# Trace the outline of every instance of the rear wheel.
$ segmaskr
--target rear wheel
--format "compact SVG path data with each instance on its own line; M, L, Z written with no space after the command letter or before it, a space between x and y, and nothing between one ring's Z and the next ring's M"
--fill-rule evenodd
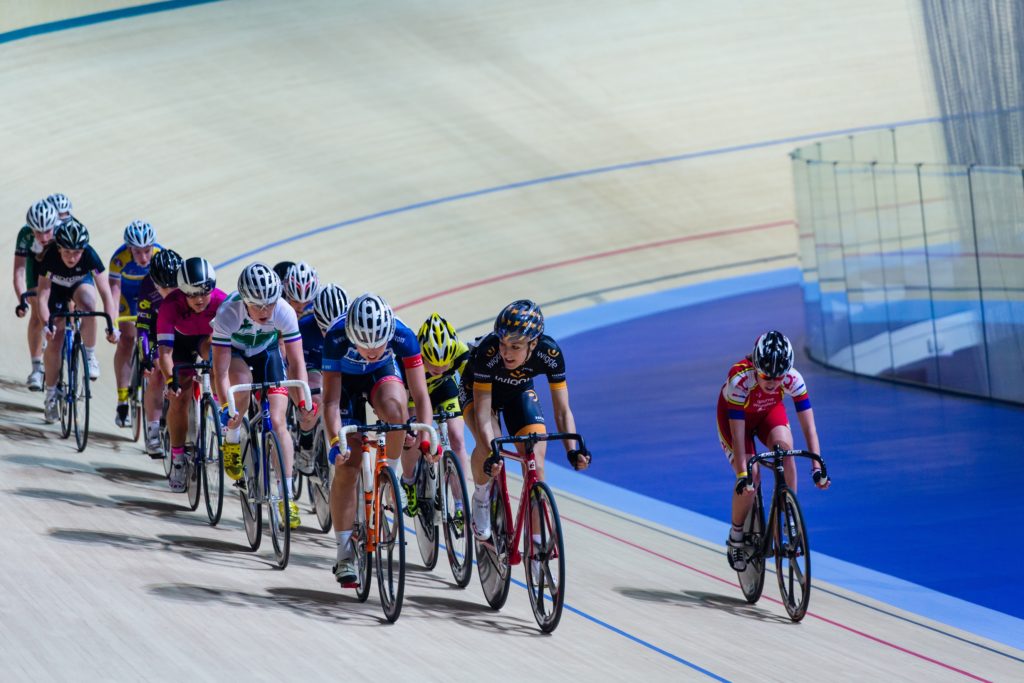
M248 430L248 425L244 425L243 430L249 433L242 451L243 477L237 484L241 501L243 522L250 548L254 551L258 550L261 541L262 529L262 508L259 502L259 489L260 475L258 468L259 457L257 441L254 434Z
M793 621L800 621L805 615L809 601L811 586L811 571L808 538L801 511L795 495L790 489L784 489L781 496L781 504L775 512L776 565L777 577L785 608Z
M459 459L450 451L446 451L442 459L442 477L440 491L441 524L443 529L447 555L456 584L461 588L465 588L470 581L472 569L473 546L469 531L468 518L470 510L466 484Z
M505 504L498 485L500 478L492 484L489 504L491 512L491 539L487 542L475 542L478 561L478 573L485 598L491 608L497 610L505 604L510 586L510 573L509 555L510 535L507 527Z
M132 423L132 442L138 442L144 422L144 413L142 395L145 384L141 371L138 351L132 355L130 376L129 397L130 415Z
M80 342L76 342L73 367L75 375L75 390L72 411L77 449L80 453L85 449L88 439L90 408L89 404L91 393L89 384L88 363L85 348Z
M740 586L744 596L748 603L753 604L757 602L762 593L765 576L765 563L761 549L764 541L765 527L765 519L760 487L756 491L754 500L743 527L744 539L750 548L747 559L747 565L745 570L737 573Z
M291 527L290 492L285 482L283 457L278 436L272 431L264 433L264 447L266 451L267 470L261 476L267 508L267 516L275 558L279 569L286 568L289 560Z
M565 589L565 560L563 539L559 515L552 492L544 482L538 482L531 487L523 556L525 567L527 588L535 618L542 632L550 633L557 627L562 613Z
M439 540L440 532L437 522L437 515L438 509L436 503L438 488L438 465L429 463L425 458L421 456L416 467L415 486L417 497L417 513L414 519L414 526L416 533L416 538L422 560L426 569L431 570L436 566L439 553Z
M332 522L330 506L330 491L331 487L330 474L330 467L327 459L326 438L323 430L318 430L314 441L313 456L313 474L308 478L310 498L321 530L326 533L330 530ZM358 504L362 505L361 490L358 499Z
M223 507L224 477L221 428L218 411L212 400L204 398L202 404L202 419L200 425L200 439L203 444L204 457L202 461L202 479L204 498L210 524L215 525L219 522Z
M396 621L401 612L404 594L405 566L405 553L404 522L396 475L390 467L385 467L378 478L377 491L378 516L377 541L375 552L378 586L382 606L386 619L390 622Z

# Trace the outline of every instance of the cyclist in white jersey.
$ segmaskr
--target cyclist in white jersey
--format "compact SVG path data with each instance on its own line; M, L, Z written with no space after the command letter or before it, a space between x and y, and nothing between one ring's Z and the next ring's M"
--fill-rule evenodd
M238 279L238 289L221 304L212 325L213 366L216 389L222 401L222 419L228 427L223 450L225 473L236 481L242 476L240 432L243 414L249 403L249 392L239 393L234 398L239 411L234 417L227 415L227 393L232 384L285 380L285 369L278 345L279 338L283 341L288 367L287 378L308 381L303 355L302 341L295 312L281 297L282 287L280 279L269 266L262 263L254 263L244 268ZM268 392L272 425L279 438L285 472L278 475L292 491L293 449L292 440L287 437L286 420L288 389L271 387ZM301 411L308 412L315 410L315 406L306 406L300 390L293 389L292 394ZM290 503L290 526L299 527L299 510L293 499Z

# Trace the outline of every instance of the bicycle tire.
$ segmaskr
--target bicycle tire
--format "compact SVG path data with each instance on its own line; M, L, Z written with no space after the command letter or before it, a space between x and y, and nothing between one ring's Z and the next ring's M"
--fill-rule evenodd
M309 494L319 526L322 532L326 533L330 530L332 523L330 504L330 467L327 460L326 439L323 430L318 430L315 437L313 452L314 474L307 478L309 489ZM362 505L361 497L357 504Z
M224 482L225 475L223 464L222 442L223 438L218 409L210 397L204 396L202 400L202 415L200 425L200 440L203 444L204 457L202 461L202 481L204 497L209 522L213 527L219 523L223 508Z
M144 420L141 395L145 385L141 371L141 366L137 349L132 356L130 372L129 399L130 408L129 412L132 422L132 442L138 442L141 433Z
M417 493L417 513L414 517L414 525L417 543L422 561L427 570L433 570L437 563L439 554L439 543L440 531L437 521L438 508L436 504L438 490L439 464L429 464L424 457L420 457L416 467L414 487ZM430 491L430 477L434 481L433 492Z
M80 340L76 340L74 347L77 351L76 370L77 379L73 412L74 420L74 429L77 449L80 453L86 448L88 441L91 390L86 351Z
M495 610L500 610L506 602L510 587L511 571L509 560L510 531L507 529L504 497L500 495L499 477L492 483L489 503L491 514L491 542L475 541L477 557L477 571L485 598L489 606Z
M188 456L185 461L186 473L186 491L190 510L194 511L198 508L202 491L202 473L203 469L200 464L205 455L200 439L195 439L190 452L186 446L186 452ZM188 411L195 412L195 401L190 399ZM190 416L189 423L195 422ZM186 444L189 438L195 438L190 435L186 439Z
M291 528L290 523L290 492L287 485L279 437L273 430L263 432L264 470L261 477L267 511L267 518L277 569L286 569L289 561ZM275 474L280 480L279 485L274 482Z
M169 400L165 397L163 401L161 424L161 442L163 467L165 476L169 476L172 464L169 430L166 424L166 418L169 407Z
M58 375L58 382L56 396L58 411L61 427L61 438L66 439L70 436L72 427L70 405L69 401L71 372L70 363L70 355L66 352L66 348L62 348L60 355L60 363Z
M377 480L377 541L375 551L378 587L383 611L388 622L394 623L400 615L403 603L406 566L405 557L404 519L398 489L398 480L393 470L386 466Z
M262 534L262 507L259 502L259 472L258 467L259 457L257 441L245 420L242 428L247 434L246 442L242 449L243 478L235 485L239 488L240 501L242 508L243 524L251 551L257 551L260 546Z
M755 491L753 504L744 523L743 531L745 539L752 550L747 560L747 566L745 570L737 573L739 584L745 598L749 604L755 604L759 599L762 593L764 584L766 567L763 549L766 543L765 532L765 516L760 486Z
M558 509L551 489L543 482L537 482L531 488L529 496L530 507L527 511L523 542L523 559L528 593L534 616L542 632L551 633L557 626L562 615L565 596L566 578L564 542ZM540 542L534 542L533 536L540 536ZM535 516L538 523L534 527Z
M294 502L298 503L302 496L302 490L306 479L305 475L293 466L293 483L291 495ZM297 451L293 451L294 454Z
M811 568L809 544L801 510L795 495L790 489L786 488L780 493L781 503L776 513L776 543L775 556L777 577L785 608L792 621L799 622L805 616L810 597L811 585Z
M369 568L372 560L367 550L368 524L366 509L366 495L362 470L359 471L356 483L356 494L357 498L356 511L351 540L358 584L356 588L356 597L359 602L365 602L369 596L372 580L372 573Z
M446 550L453 576L459 588L465 588L471 579L473 559L473 545L468 523L470 507L465 479L459 459L450 451L445 451L442 460L442 476L440 489L441 501L440 508L442 517L441 522L444 534ZM456 509L454 502L460 499L463 513L461 521L457 519L455 513ZM461 496L456 495L453 485L461 492Z

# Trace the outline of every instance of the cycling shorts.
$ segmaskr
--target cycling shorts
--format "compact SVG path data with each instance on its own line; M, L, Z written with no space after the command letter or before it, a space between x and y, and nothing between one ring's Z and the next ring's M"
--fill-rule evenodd
M790 427L784 403L780 401L767 411L762 413L745 412L745 442L747 457L756 454L754 440L755 436L767 447L771 431L780 426ZM732 463L734 455L734 450L728 415L729 405L721 395L719 401L717 411L717 424L720 443L730 463Z

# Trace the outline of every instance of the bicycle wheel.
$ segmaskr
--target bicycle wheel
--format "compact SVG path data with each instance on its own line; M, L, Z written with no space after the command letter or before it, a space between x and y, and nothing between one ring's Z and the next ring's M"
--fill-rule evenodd
M371 558L367 551L368 525L366 510L366 498L364 477L362 470L357 476L356 487L356 496L357 500L355 517L351 539L358 583L356 590L356 596L359 602L365 602L369 594L372 580L370 568Z
M438 508L436 504L438 472L438 465L429 463L422 456L417 463L415 477L415 487L418 499L417 510L414 521L417 542L422 560L426 569L431 570L436 566L439 553L439 540L440 532L437 522Z
M565 594L565 554L560 519L552 491L544 482L537 482L530 490L530 508L528 512L523 544L525 549L523 555L528 593L535 618L542 632L550 633L557 627L562 613Z
M204 457L202 461L202 481L205 503L209 521L212 526L218 524L222 513L225 475L223 465L221 426L217 407L209 397L204 397L202 401L202 416L200 424L200 440L203 445Z
M243 430L247 435L242 451L243 477L236 485L239 489L239 493L242 510L243 523L250 548L254 551L259 549L262 533L262 508L259 501L259 488L260 476L258 465L260 458L257 435L249 431L249 426L246 419L243 423Z
M277 433L268 430L264 435L264 443L265 468L262 474L262 480L265 503L267 507L267 519L274 553L278 569L287 568L290 552L290 493L285 482L283 458Z
M69 400L71 381L71 362L69 357L65 353L63 348L60 355L60 368L58 374L58 382L56 394L59 418L61 426L61 438L65 439L69 437L72 429L70 405Z
M129 412L132 423L132 441L137 442L142 432L142 426L144 422L142 394L145 385L141 370L138 351L132 355L130 374L129 397L129 404L130 408Z
M305 476L297 469L293 467L293 489L291 493L292 499L296 503L301 499L303 490L305 483Z
M478 574L486 601L492 609L499 610L505 604L509 591L511 574L509 560L510 533L506 523L506 514L504 498L499 492L498 479L491 486L490 505L492 530L490 542L475 541L478 564Z
M800 621L805 615L809 601L811 586L811 570L808 538L801 511L795 495L790 489L783 489L781 496L781 504L776 512L775 528L776 548L775 558L778 583L786 610L793 621Z
M80 341L76 341L74 347L75 351L73 367L75 375L75 382L74 401L72 407L72 415L77 448L78 452L84 451L88 440L90 405L89 407L91 393L89 383L88 365L85 348Z
M453 575L458 587L465 588L470 581L472 569L473 546L467 524L470 507L466 484L459 459L450 451L445 451L442 460L442 477L440 491L441 501L440 508L442 516L441 523L443 529L447 554ZM456 507L457 502L462 508Z
M744 596L748 603L753 604L757 602L762 593L764 583L766 567L762 549L765 539L765 517L760 487L755 491L755 498L744 524L744 539L752 550L748 555L746 569L741 572L737 572L739 583Z
M309 487L309 493L320 528L325 533L330 530L332 522L330 506L330 467L327 459L326 438L322 430L318 430L314 442L313 474L307 479ZM362 505L361 495L358 504Z
M377 542L375 552L378 586L382 606L386 619L390 622L396 621L401 612L404 595L405 569L405 551L404 522L397 477L391 467L385 467L377 482Z
M202 439L195 439L195 443L191 444L191 449L186 443L186 458L185 462L186 472L186 490L189 507L192 511L197 509L201 498L203 462L205 458L204 444L202 444ZM189 424L195 424L195 419L191 414L196 410L194 401L189 402Z
M162 417L160 423L160 429L162 453L162 457L165 476L169 476L172 464L169 431L166 424L166 416L168 411L169 403L168 399L164 398L162 412Z

